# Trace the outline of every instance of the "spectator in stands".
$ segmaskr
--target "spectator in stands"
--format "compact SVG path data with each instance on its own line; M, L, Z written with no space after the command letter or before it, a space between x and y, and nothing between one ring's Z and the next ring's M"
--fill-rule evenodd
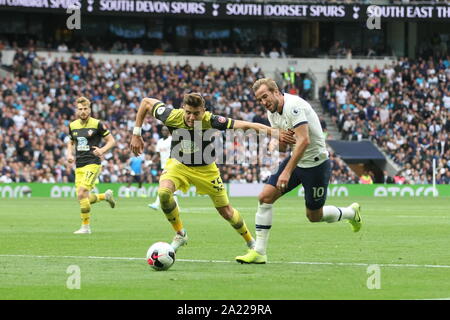
M374 49L370 48L368 48L367 55L367 57L371 57L376 55L376 51Z
M1 39L0 42L0 66L2 66L2 60L3 50L5 49L5 45L3 41Z
M364 170L364 173L360 176L359 183L362 184L373 184L372 176L368 170Z
M394 178L394 183L397 184L401 184L399 185L405 184L406 178L399 173L400 174L395 175Z
M136 55L140 55L144 53L142 52L144 52L139 43L136 43L132 51L132 53Z
M345 89L344 90L344 86L340 86L336 92L335 91L337 106L340 108L342 108L342 104L343 105L348 101L347 98L347 93Z
M259 56L264 58L268 55L266 55L266 51L264 46L261 46L259 52Z
M307 76L305 76L305 77L303 80L303 99L307 99L308 100L312 98L311 95L312 87L312 83L311 79Z
M58 45L57 50L59 52L68 52L68 48L66 44L64 43L60 43L62 44Z
M351 135L354 129L355 125L352 115L345 115L342 127L342 134L341 139L344 140L351 140Z
M394 181L392 177L388 175L388 173L385 169L383 172L383 184L390 184L394 183Z
M271 51L269 53L269 57L275 59L280 58L280 54L278 50L274 47L273 47Z
M342 55L342 49L339 41L335 41L333 45L329 50L329 55L332 56L338 56Z

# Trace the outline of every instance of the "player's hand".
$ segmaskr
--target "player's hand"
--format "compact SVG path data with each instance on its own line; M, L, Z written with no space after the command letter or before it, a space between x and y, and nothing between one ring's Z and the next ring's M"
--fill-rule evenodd
M144 141L142 137L143 136L139 136L133 135L132 136L130 144L130 147L133 153L137 156L141 154L142 154L144 147Z
M283 171L279 177L277 183L277 189L281 191L283 193L285 192L288 186L288 183L290 179L291 174L285 171Z
M293 131L291 130L280 130L279 141L283 143L290 144L294 144L296 143L296 139Z
M101 157L104 153L103 149L99 148L95 146L92 147L93 150L93 154L98 157Z
M73 155L69 155L67 158L67 162L70 164L73 164L75 161L75 157Z

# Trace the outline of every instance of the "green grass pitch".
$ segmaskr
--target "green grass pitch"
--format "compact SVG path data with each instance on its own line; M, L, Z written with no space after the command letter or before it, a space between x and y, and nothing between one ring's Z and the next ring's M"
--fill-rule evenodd
M181 198L181 216L189 235L189 244L178 251L176 262L169 271L157 272L149 268L144 258L148 247L156 241L171 241L173 232L162 212L150 210L146 204L154 199L119 199L116 209L110 209L106 203L94 204L92 210L92 235L75 235L71 233L80 226L78 203L73 199L40 199L0 200L0 299L132 299L169 300L326 299L442 299L450 297L450 232L450 198L329 198L327 203L344 207L356 200L362 204L363 226L359 233L353 233L347 222L311 224L305 217L303 199L289 198L280 199L276 204L268 252L269 263L265 265L242 265L235 262L234 257L246 252L244 241L215 210L207 197ZM257 202L256 198L232 198L230 203L242 213L254 235L254 218ZM66 271L70 265L79 266L81 289L68 289L67 282L71 274Z

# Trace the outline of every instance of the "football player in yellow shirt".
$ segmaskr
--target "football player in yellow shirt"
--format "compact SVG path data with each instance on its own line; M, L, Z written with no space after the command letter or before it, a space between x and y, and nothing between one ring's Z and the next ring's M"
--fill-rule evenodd
M230 129L253 129L259 132L264 132L272 136L276 136L280 134L280 138L289 143L293 143L291 134L287 132L281 132L261 124L242 121L215 115L205 110L205 101L199 93L191 93L184 96L182 108L178 109L169 108L161 101L151 98L143 98L136 116L136 121L130 146L133 153L137 155L143 152L144 142L141 136L141 127L145 118L148 113L165 124L169 129L173 136L171 148L171 157L167 162L160 178L158 193L162 210L176 233L171 245L176 250L187 243L188 238L179 215L179 210L173 196L176 190L187 191L191 184L195 186L198 194L206 194L210 197L217 211L243 238L249 248L253 248L255 242L242 217L238 211L230 205L227 193L216 164L213 157L205 157L205 149L211 148L212 140L199 136L209 129L225 130ZM201 133L196 126L201 123Z
M91 117L90 101L84 97L79 97L76 101L78 119L69 124L69 130L70 140L67 145L67 160L69 164L76 163L75 178L75 182L78 200L80 207L82 224L80 229L74 232L74 234L90 234L90 216L91 204L104 200L106 200L113 209L115 205L112 190L108 190L102 194L95 194L91 192L98 180L98 177L101 171L101 161L100 157L111 149L115 144L115 140L103 123L99 120ZM102 148L100 145L102 138L107 142Z

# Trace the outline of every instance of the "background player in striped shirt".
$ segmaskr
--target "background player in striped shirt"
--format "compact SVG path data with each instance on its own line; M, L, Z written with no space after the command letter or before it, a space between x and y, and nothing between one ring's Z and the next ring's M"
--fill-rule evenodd
M76 234L91 234L90 219L91 204L106 200L113 209L115 207L115 203L112 190L108 189L105 193L95 194L90 192L95 186L98 181L98 177L101 171L101 157L115 145L115 140L106 127L100 120L91 117L90 101L84 97L79 97L76 101L77 110L76 112L78 119L69 124L69 130L70 140L67 145L67 160L69 164L75 163L76 167L75 174L75 182L77 194L77 198L80 206L82 223L80 229L74 232ZM102 139L106 141L105 146L100 146Z

